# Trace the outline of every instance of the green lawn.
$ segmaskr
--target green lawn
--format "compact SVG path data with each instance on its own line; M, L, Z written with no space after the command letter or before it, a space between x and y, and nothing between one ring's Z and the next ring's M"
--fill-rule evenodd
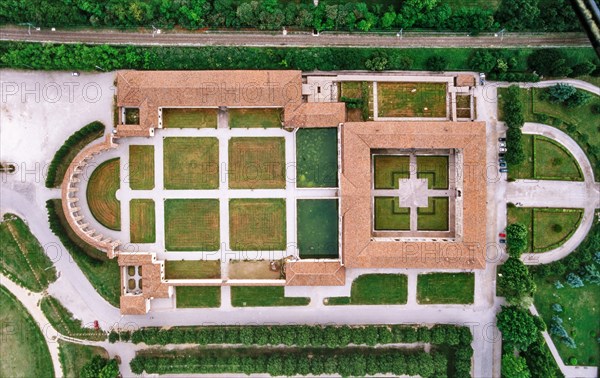
M474 300L474 273L431 273L429 274L419 274L417 282L417 302L421 304L472 304Z
M339 219L338 210L338 203L337 199L321 199L317 200L303 199L297 200L297 236L300 258L336 258L339 256L338 233L338 223Z
M45 253L44 249L25 223L22 219L13 214L6 213L0 223L0 268L1 272L26 288L35 292L40 292L47 288L48 284L52 282L56 279L56 271L52 264L52 262Z
M338 173L337 136L337 128L300 128L296 134L296 153L297 187L337 187L338 183L337 177Z
M564 288L556 289L553 283L562 277L551 277L543 279L534 275L537 290L534 296L534 302L538 311L548 326L552 324L552 315L558 315L562 318L564 327L568 333L575 341L577 348L572 349L563 344L557 336L551 336L564 363L568 364L569 357L575 357L579 365L598 366L600 362L600 345L597 340L600 333L600 291L597 286L590 284L580 288L571 288L562 280ZM555 303L559 303L564 310L560 313L554 312L551 307Z
M507 206L507 224L519 223L524 225L528 229L527 246L524 252L529 252L533 251L533 208L518 207L512 206Z
M231 288L231 299L233 307L257 307L280 306L304 306L309 304L311 298L305 298L301 297L295 298L288 298L284 297L284 287L278 286L271 287L251 286L235 286Z
M383 155L373 155L374 165L374 189L399 189L399 179L408 179L410 176L411 167L410 166L410 160L409 156Z
M51 217L56 217L58 221L56 223L52 222L51 227L54 233L59 235L62 243L69 251L71 256L75 261L91 283L101 296L114 306L119 307L120 289L120 271L118 266L117 259L108 259L105 252L102 252L94 248L78 237L68 223L62 210L61 200L57 199L46 202L51 212Z
M428 189L448 189L449 185L449 180L448 176L449 168L449 156L417 156L417 178L422 179L428 179Z
M41 301L40 306L45 316L56 330L63 335L81 339L97 341L102 341L106 340L106 334L101 331L95 331L92 324L87 324L87 327L83 327L81 320L74 318L71 312L64 307L57 299L51 296L45 296Z
M398 197L375 197L374 202L375 209L374 216L375 230L410 230L410 208L399 208L399 201Z
M417 208L417 229L421 231L449 231L449 197L428 197L428 208Z
M150 145L129 145L129 180L131 189L136 190L150 190L155 187L154 178L154 173L155 169L154 164L154 146Z
M220 246L219 242L220 238L219 233L219 200L213 199L167 199L164 204L165 222L165 248L169 251L214 251L218 250Z
M26 309L13 294L8 291L4 286L0 286L0 323L2 327L2 339L0 343L0 353L1 357L0 370L0 377L12 378L17 377L27 378L32 377L40 378L45 377L54 377L54 371L50 353L43 334Z
M407 276L400 274L366 274L358 277L352 282L351 297L332 297L326 299L326 304L331 305L369 305L392 304L407 304Z
M230 128L280 128L282 125L282 109L276 108L228 108L229 118L229 124Z
M221 289L219 286L180 286L176 288L176 298L177 308L213 308L220 307L221 301L220 297Z
M229 165L228 169L229 181L229 188L234 189L281 189L286 187L286 182L285 139L278 137L236 137L229 140Z
M165 279L212 279L221 277L221 260L182 260L178 261L168 260L165 263Z
M231 199L229 204L230 220L230 248L235 251L249 251L282 250L286 249L286 201L283 199Z
M61 362L63 375L66 378L79 378L82 367L91 361L93 357L97 355L108 359L108 353L101 347L90 346L71 343L59 340L59 357Z
M91 175L87 184L86 195L87 200L90 211L94 218L102 225L110 229L119 231L121 228L121 222L120 201L116 198L116 193L119 188L121 183L120 174L120 158L115 158L106 161L97 166Z
M163 128L217 128L218 110L217 108L163 108L162 110Z
M378 102L378 117L447 117L446 108L447 98L446 91L447 83L424 83L426 82L414 83L379 82L377 86Z
M534 136L530 134L523 134L521 141L523 148L525 159L521 164L517 165L511 165L510 169L508 173L508 178L512 180L515 179L534 179Z
M206 137L201 138L185 137L169 137L164 139L164 185L165 189L217 189L219 186L218 139Z
M155 212L155 207L154 200L150 199L132 199L130 202L130 239L132 243L154 243L156 239Z

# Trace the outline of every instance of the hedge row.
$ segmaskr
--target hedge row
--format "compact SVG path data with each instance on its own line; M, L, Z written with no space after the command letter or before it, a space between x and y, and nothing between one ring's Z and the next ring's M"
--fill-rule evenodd
M505 155L506 162L510 165L519 165L525 160L525 154L523 150L522 139L522 133L521 129L524 123L523 105L520 99L520 89L516 84L509 87L504 96L503 107L504 120L508 128L506 138L507 151Z
M331 348L350 345L371 345L395 343L413 343L417 342L430 343L437 345L447 345L470 344L472 336L468 328L449 325L437 325L431 328L400 325L378 326L318 326L291 325L287 326L241 326L177 327L168 329L150 328L143 328L133 332L131 339L134 344L143 342L148 345L185 344L197 344L201 345L214 344L257 345L275 345L325 347Z
M172 354L165 356L136 356L130 363L132 371L137 374L145 373L172 374L192 374L243 373L248 374L267 373L273 376L314 375L325 375L339 374L343 376L360 376L391 373L396 376L406 375L426 377L442 377L447 376L448 359L442 354L410 351L403 349L388 349L384 350L351 348L351 349L333 351L327 350L266 351L262 350L242 351L212 350L199 356L191 355Z
M101 122L95 121L85 126L70 136L55 154L49 166L48 172L45 185L49 188L55 188L60 186L70 164L73 159L81 149L94 140L97 139L103 135L105 127Z

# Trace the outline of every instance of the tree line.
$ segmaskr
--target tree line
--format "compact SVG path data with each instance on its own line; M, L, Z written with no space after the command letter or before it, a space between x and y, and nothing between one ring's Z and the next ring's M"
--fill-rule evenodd
M361 31L418 28L441 30L465 31L473 33L492 30L504 27L512 31L528 29L551 31L571 31L581 29L569 0L545 0L542 5L539 0L503 0L497 10L475 7L454 7L440 0L405 0L393 5L385 6L383 1L342 3L338 1L322 0L315 7L312 1L266 0L245 1L233 0L109 0L56 1L52 0L6 0L0 3L0 24L32 23L36 26L52 27L81 26L114 27L119 28L138 27L183 28L193 30L204 28L248 28L264 30L276 30L285 27L304 29Z

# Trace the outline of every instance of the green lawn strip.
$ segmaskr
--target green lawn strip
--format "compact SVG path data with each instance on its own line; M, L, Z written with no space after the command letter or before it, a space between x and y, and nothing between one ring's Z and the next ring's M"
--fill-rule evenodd
M299 297L287 298L284 295L284 287L278 286L233 286L231 289L231 302L234 307L257 307L280 306L305 306L309 304L310 298Z
M399 179L408 179L410 176L410 160L409 156L381 155L373 155L374 163L374 185L375 189L399 189Z
M417 178L428 178L428 189L448 189L449 185L448 171L449 169L449 156L417 156Z
M229 220L230 224L230 248L235 251L253 251L284 250L286 246L286 201L283 199L231 199L229 205L230 216Z
M399 208L399 201L398 197L374 197L374 204L375 208L374 215L375 230L410 230L410 208Z
M215 251L219 249L219 243L220 239L219 232L219 200L215 199L167 199L164 204L165 224L165 248L169 251Z
M117 259L108 259L105 253L95 249L77 236L68 223L62 209L61 200L57 199L47 201L47 207L49 215L50 227L55 235L56 234L68 251L70 255L99 294L113 306L119 307L120 289L120 271L118 266Z
M474 273L431 273L429 274L419 274L417 282L417 301L421 304L472 304L474 300Z
M207 137L198 138L190 137L166 137L164 141L163 153L164 157L164 185L165 189L217 189L219 185L218 148L218 142L217 138Z
M357 99L362 99L362 88L363 82L358 81L354 82L346 81L340 82L340 97L350 98Z
M165 279L216 279L221 277L221 260L182 260L178 261L170 260L165 261Z
M61 363L63 375L66 378L78 378L84 365L90 362L94 356L99 356L103 358L109 358L108 354L104 348L100 347L83 345L66 342L62 340L59 340L59 356Z
M49 350L44 336L32 317L18 299L3 286L0 286L0 322L3 326L2 339L0 349L2 360L0 366L0 377L54 377L53 365Z
M132 243L153 243L156 241L155 208L154 200L150 199L132 199L130 202L130 238Z
M417 229L421 231L445 231L449 230L449 197L428 197L428 208L417 208Z
M521 179L534 179L534 136L530 134L523 134L522 137L521 143L523 146L523 151L526 158L521 164L512 166L508 173L508 178L512 180Z
M229 140L228 162L229 188L234 189L282 189L286 187L285 139L281 137L234 137Z
M319 128L315 129L307 128L300 128L296 134L297 187L336 187L338 184L337 176L338 172L337 137L337 128Z
M327 305L368 305L391 304L407 304L407 276L399 274L366 274L358 277L352 282L351 297L335 297L327 298Z
M533 208L533 252L542 252L554 249L565 243L577 229L583 216L583 209L557 209Z
M218 108L163 108L162 110L163 128L210 128L217 129L218 112Z
M533 249L533 208L517 207L513 205L511 206L507 206L507 224L519 223L523 225L527 228L528 232L527 237L527 247L524 252L531 252Z
M535 159L534 168L535 173L534 178L538 179L551 180L583 181L583 175L577 162L569 151L564 146L553 140L542 136L536 135L534 145L535 150L534 155Z
M57 299L51 296L46 296L41 300L40 307L46 317L57 331L63 335L76 338L97 341L102 341L106 340L106 335L104 332L94 330L92 324L87 325L90 327L83 327L81 320L74 318L71 312L64 307Z
M229 128L281 128L282 124L282 109L276 108L228 108L229 118Z
M300 258L337 258L339 254L338 235L338 201L334 199L306 200L297 200L297 235Z
M136 190L150 190L155 187L154 178L154 173L155 169L154 164L154 146L150 145L129 145L129 180L131 189Z
M447 98L446 91L447 83L401 83L379 82L377 86L378 96L378 117L446 117L446 106Z
M178 286L176 289L176 298L177 308L213 308L220 307L221 301L220 295L222 289L218 286Z
M600 362L600 345L597 341L600 330L600 305L600 291L594 284L588 284L580 288L572 288L563 282L564 287L560 289L555 288L554 283L563 277L555 277L541 278L534 274L534 278L537 288L534 298L534 302L539 313L549 328L552 323L552 317L557 314L563 321L563 326L569 335L575 342L578 348L572 349L561 342L560 337L551 334L554 343L564 363L569 364L569 357L576 357L578 365L597 366ZM556 303L561 305L563 311L558 313L553 311L552 305Z
M48 284L55 281L56 277L56 271L47 255L39 242L22 219L13 214L6 213L0 223L1 256L0 261L0 268L2 273L29 290L36 292L40 292L47 288Z
M95 168L90 177L87 185L86 196L90 211L94 218L101 224L109 229L119 231L121 228L121 221L120 202L115 195L120 186L120 158L113 158L102 163Z

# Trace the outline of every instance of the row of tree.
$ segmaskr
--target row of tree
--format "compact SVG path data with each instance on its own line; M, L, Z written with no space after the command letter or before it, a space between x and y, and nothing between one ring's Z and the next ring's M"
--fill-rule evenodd
M400 325L378 326L318 326L291 325L287 326L221 326L199 327L174 327L169 329L149 328L144 328L134 331L131 336L132 343L144 343L148 345L185 344L197 344L201 345L214 344L255 345L275 345L324 347L333 348L351 345L372 345L398 343L413 343L417 342L456 346L460 344L470 344L472 336L468 328L449 325L437 325L431 328Z
M286 26L306 29L329 30L362 30L404 28L429 28L439 30L469 31L474 32L496 29L501 26L515 31L525 29L560 31L579 30L579 23L568 0L546 0L542 7L537 0L503 0L495 13L491 8L469 7L453 7L440 0L405 0L394 6L385 7L382 2L349 2L341 4L337 1L322 0L316 7L312 1L300 2L277 0L236 1L232 0L94 0L72 1L34 0L25 2L17 0L5 0L0 5L0 23L32 23L37 26L64 26L149 27L153 24L157 27L172 28L176 26L188 29L211 28L253 28L269 30L276 30Z

